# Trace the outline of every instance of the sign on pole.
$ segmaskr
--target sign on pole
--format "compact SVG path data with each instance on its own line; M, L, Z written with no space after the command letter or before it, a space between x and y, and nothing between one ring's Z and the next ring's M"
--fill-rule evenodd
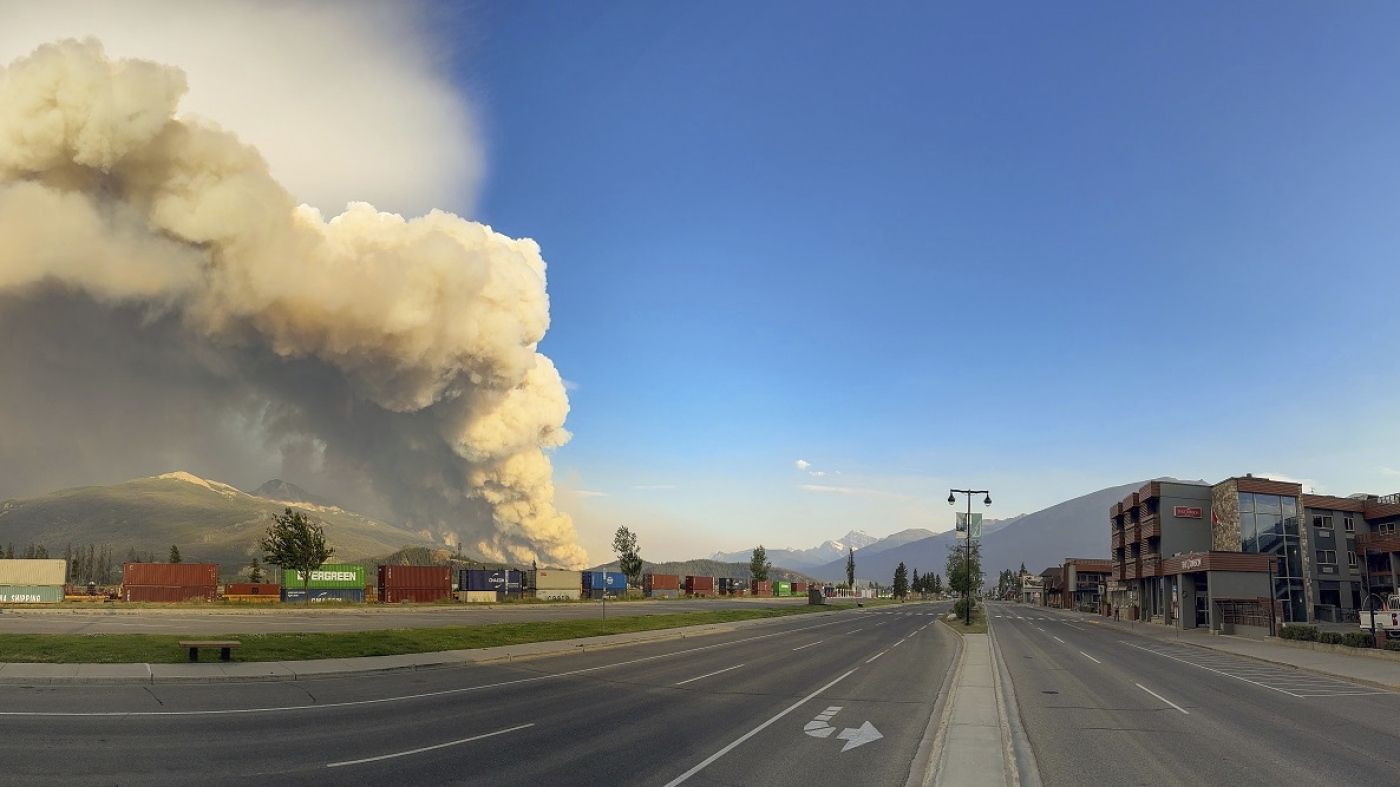
M982 529L982 513L976 513L968 514L963 512L956 513L956 532L967 532L969 525L969 520L971 524L970 538L980 538Z

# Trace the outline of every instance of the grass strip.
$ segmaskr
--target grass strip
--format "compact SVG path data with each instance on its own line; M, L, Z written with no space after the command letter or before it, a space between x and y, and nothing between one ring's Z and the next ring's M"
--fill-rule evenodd
M196 635L146 634L0 634L0 662L23 663L178 663L187 661L187 651L178 646L180 639L235 640L242 642L234 657L237 662L286 661L392 655L490 647L769 618L847 608L845 604L824 606L784 606L596 619L343 632ZM218 659L217 650L201 653L201 661Z
M959 616L955 619L949 619L946 612L939 617L940 621L959 634L986 634L988 629L985 612L982 607L978 606L973 608L971 624L967 625L963 616Z

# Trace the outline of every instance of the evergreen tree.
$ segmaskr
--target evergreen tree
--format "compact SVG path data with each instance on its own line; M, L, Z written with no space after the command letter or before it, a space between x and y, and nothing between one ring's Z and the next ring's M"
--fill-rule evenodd
M249 582L256 584L264 582L264 576L260 560L257 556L254 556L249 566L250 570L249 577Z
M846 565L847 586L854 589L855 569L855 565L853 549L848 547L848 557Z
M761 544L753 550L749 567L752 582L763 582L768 581L769 573L771 565L766 556L766 550Z
M893 593L896 598L902 599L908 595L909 588L908 585L909 581L906 567L904 563L900 562L896 568L893 580Z
M178 546L174 545L171 545L170 549L168 562L172 564L181 563L182 559Z

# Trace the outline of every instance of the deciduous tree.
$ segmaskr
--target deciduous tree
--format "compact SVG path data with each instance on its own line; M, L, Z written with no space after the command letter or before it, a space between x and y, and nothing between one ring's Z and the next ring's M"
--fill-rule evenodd
M771 565L766 556L766 550L761 544L753 550L749 568L750 568L751 578L753 582L763 582L768 581L769 573Z
M327 542L322 526L312 522L301 512L286 508L284 515L273 515L273 522L259 543L268 562L298 572L302 580L305 601L309 602L309 584L312 570L320 566L333 555L334 549Z
M619 560L619 569L627 578L629 584L640 585L643 562L639 554L638 541L636 534L632 533L626 526L620 526L615 535L613 543L613 549Z

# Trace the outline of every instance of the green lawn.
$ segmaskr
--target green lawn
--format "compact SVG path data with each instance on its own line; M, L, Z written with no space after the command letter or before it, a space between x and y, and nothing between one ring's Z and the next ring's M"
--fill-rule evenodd
M851 608L851 604L824 606L782 606L598 619L353 632L200 635L197 639L233 639L243 643L234 658L239 661L285 661L403 654L488 647L767 618ZM187 635L137 634L51 635L44 634L0 635L0 662L87 663L175 663L187 661L187 652L176 644ZM217 659L217 652L201 653L201 660Z
M965 624L963 616L955 619L948 619L945 612L939 619L959 634L969 633L974 634L987 634L987 623L984 606L978 605L973 608L971 625Z

